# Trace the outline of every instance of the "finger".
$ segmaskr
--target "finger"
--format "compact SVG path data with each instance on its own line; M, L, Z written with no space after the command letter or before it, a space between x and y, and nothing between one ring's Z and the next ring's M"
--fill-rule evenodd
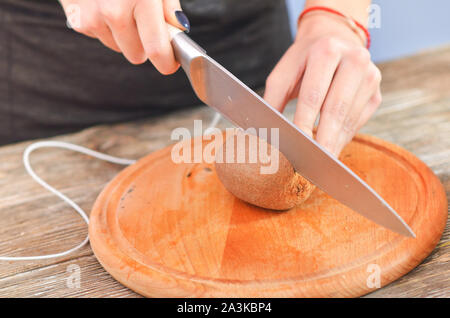
M321 112L317 135L317 141L333 154L337 155L337 147L338 137L348 113L353 105L356 94L366 72L369 64L370 58L365 51L359 50L345 58L344 58L338 68Z
M342 128L339 134L337 145L337 153L340 153L343 148L354 136L360 128L359 123L362 114L365 108L368 107L370 101L379 89L379 85L381 80L381 74L374 64L371 65L357 93L353 104L351 110L344 121Z
M111 31L107 25L105 24L107 23L102 23L97 30L94 31L94 35L107 47L119 53L121 53L121 51L119 47L115 41Z
M109 5L105 4L100 10L106 22L112 33L114 41L119 46L120 50L129 61L134 64L140 64L146 62L146 57L145 52L140 40L133 14L133 10L126 6L127 4L122 4L122 2L118 2L113 5Z
M166 75L174 73L178 69L179 65L175 58L173 50L170 42L169 35L164 17L163 6L162 2L159 0L148 0L138 2L134 14L141 42L143 45L146 55L159 72Z
M314 124L324 101L336 70L339 64L340 56L337 52L331 52L322 51L313 54L309 57L306 63L306 68L301 82L294 122L300 129L311 136Z
M189 32L190 28L190 24L189 21L182 11L181 6L179 0L164 0L163 4L164 14L165 20L170 24L183 30L185 30Z
M382 101L382 97L380 89L378 89L374 95L373 95L364 109L359 119L357 126L357 131L363 127L367 122L369 119L375 112L381 103Z
M267 78L265 87L264 98L267 102L270 105L282 113L285 106L288 101L297 95L299 84L304 71L305 66L306 56L295 46L291 46L286 52L280 60Z
M66 14L69 25L77 31L90 37L98 39L107 47L115 51L120 52L120 50L113 37L111 31L104 21L100 16L99 8L95 2L90 2L86 8L82 11L80 3L76 3L72 1L60 1L61 4Z
M336 147L338 148L336 152L338 155L342 150L352 139L356 134L369 119L377 109L381 102L381 93L379 89L378 89L374 95L370 98L368 103L366 104L358 121L356 127L355 132L352 137L345 140L343 140L341 136L339 145Z

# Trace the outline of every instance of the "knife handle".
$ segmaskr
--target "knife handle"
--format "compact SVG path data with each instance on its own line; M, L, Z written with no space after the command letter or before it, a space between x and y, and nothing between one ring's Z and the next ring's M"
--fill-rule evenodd
M187 74L189 74L190 64L192 60L198 57L206 55L206 51L195 42L182 30L178 29L178 28L166 23L170 38L171 43L173 48L176 60L179 62Z

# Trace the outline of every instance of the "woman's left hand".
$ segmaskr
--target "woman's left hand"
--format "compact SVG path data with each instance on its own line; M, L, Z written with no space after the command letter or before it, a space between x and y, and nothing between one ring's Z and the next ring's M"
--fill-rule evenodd
M342 149L368 120L378 107L381 101L380 85L381 73L371 60L368 50L364 47L360 37L347 25L334 17L325 14L311 15L302 19L295 41L280 60L267 79L264 99L272 106L282 112L287 102L292 99L298 97L297 108L295 113L294 122L301 130L311 136L316 120L320 112L320 118L316 136L316 141L337 157Z

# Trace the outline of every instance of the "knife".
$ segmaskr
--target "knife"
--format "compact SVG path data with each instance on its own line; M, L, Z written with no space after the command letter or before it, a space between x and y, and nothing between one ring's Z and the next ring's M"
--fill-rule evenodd
M223 67L206 54L204 50L182 31L168 24L169 33L176 58L185 72L196 94L200 100L220 113L237 126L246 129L251 127L257 130L261 128L279 128L279 149L291 163L296 171L329 195L363 216L388 229L408 237L415 237L414 233L408 225L384 199L346 166L272 107L259 96Z

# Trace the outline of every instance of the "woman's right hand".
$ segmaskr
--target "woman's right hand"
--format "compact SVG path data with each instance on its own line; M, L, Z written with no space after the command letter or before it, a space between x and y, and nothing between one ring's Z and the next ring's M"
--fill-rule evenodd
M166 22L183 30L189 29L189 23L186 17L182 12L179 0L60 0L69 22L75 31L100 40L103 44L116 52L121 52L132 64L143 64L148 58L159 72L166 75L174 73L178 69L179 65L175 59L168 32Z

